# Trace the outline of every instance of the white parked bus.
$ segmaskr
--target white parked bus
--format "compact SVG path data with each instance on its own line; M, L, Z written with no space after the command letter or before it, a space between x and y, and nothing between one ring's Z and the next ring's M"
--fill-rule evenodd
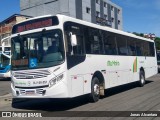
M2 44L1 49L1 50L0 60L1 58L0 62L1 60L0 67L0 78L10 78L11 74L10 72L11 64L11 55L10 57L11 52L10 39L10 35L9 37L3 38L1 41L1 46Z
M99 100L100 95L104 95L104 89L113 87L137 81L141 87L145 84L145 79L156 74L157 74L157 62L154 41L144 38L136 36L132 34L117 30L107 27L94 24L73 18L62 15L58 15L56 16L46 16L29 19L14 26L12 32L11 46L12 58L11 76L12 83L11 85L13 96L19 98L70 98L87 94L89 94L90 99L95 102Z

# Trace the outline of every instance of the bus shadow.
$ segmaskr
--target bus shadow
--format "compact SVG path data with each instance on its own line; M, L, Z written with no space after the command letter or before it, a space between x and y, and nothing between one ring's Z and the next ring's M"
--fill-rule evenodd
M87 100L87 95L86 95L78 97L67 99L17 99L13 98L12 103L12 107L17 109L30 110L34 110L51 111L64 111L72 109L90 103L88 99ZM102 98L100 99L103 99L114 95L120 93L133 89L140 86L137 85L137 83L131 83L129 84L128 84L112 88L105 90L105 96ZM146 83L147 84L148 84L154 81L147 80Z
M17 109L30 110L34 110L51 111L63 111L75 108L79 106L81 106L89 103L89 101L85 98L87 98L86 95L84 96L82 96L74 98L66 99L67 98L63 99L22 99L24 100L18 99L13 99L12 102L12 107Z
M137 82L132 82L134 83L131 83L119 86L115 87L105 90L105 96L102 98L105 98L113 95L127 91L135 88L140 87ZM154 81L148 80L146 80L146 84L145 85L153 82Z
M0 81L11 81L11 78L0 78Z

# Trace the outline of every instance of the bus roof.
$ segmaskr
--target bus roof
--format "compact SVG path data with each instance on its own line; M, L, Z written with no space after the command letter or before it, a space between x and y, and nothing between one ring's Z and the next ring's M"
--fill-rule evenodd
M64 21L73 21L77 23L80 23L84 25L92 27L97 28L111 32L123 35L135 38L144 40L154 42L154 40L149 39L135 35L131 33L125 32L124 31L115 29L107 26L103 26L99 25L89 22L74 18L63 15L58 14L57 16L60 17L60 16L64 18Z
M64 15L60 14L58 14L56 15L58 18L62 18L63 20L63 22L72 21L70 22L80 23L86 26L88 26L101 29L107 31L123 35L130 37L131 37L144 40L152 42L154 42L154 40L149 39L135 35L131 33L125 32L124 31L115 29L107 26L103 26L99 25L93 23L78 19ZM55 15L53 15L43 15L45 16L40 16L32 18L30 18L19 23L18 24L32 20L35 20L40 18L51 17ZM61 20L60 22L62 22Z

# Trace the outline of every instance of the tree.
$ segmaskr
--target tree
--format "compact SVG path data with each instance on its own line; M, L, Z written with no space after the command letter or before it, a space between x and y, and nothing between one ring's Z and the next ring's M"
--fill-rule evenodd
M159 50L160 50L160 38L158 37L156 37L155 40L156 49Z
M160 50L160 37L156 37L155 40L156 49L159 50ZM145 34L141 33L134 32L132 33L138 36L144 37L144 35Z

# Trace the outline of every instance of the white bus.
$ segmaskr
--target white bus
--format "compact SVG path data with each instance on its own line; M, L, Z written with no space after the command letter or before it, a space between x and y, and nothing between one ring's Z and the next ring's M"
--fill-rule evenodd
M113 87L137 81L141 87L145 84L145 79L156 74L157 74L157 62L154 41L144 38L136 36L132 34L117 30L104 26L94 24L73 18L62 15L58 15L56 16L46 16L29 19L14 26L12 31L11 46L12 59L11 66L11 79L12 83L11 85L13 96L19 98L70 98L83 95L88 94L90 99L94 102L99 100L100 95L104 95L104 90Z
M9 37L3 38L1 41L1 46L2 44L1 48L1 52L0 59L1 62L0 65L1 63L0 68L0 78L10 78L11 73L10 75L11 61L11 55L10 57L11 52L10 39L10 35Z

